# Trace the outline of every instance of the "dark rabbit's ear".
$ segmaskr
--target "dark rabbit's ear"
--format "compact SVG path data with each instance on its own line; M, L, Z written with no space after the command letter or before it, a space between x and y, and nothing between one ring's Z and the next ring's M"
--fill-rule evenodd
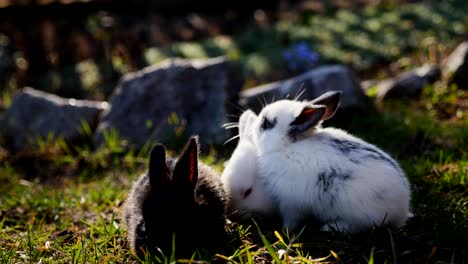
M149 172L150 184L154 187L158 186L162 186L168 182L168 178L166 160L165 149L163 145L159 144L154 146L150 154L149 168Z
M316 106L306 106L302 111L290 125L289 128L288 133L291 137L295 137L300 134L317 125L322 119L326 111L326 107L322 105Z
M322 116L321 120L326 120L332 117L336 112L339 106L342 93L341 91L330 91L326 93L311 101L312 104L317 105L322 105L326 106L326 110L324 115Z
M196 184L198 179L198 141L197 137L191 137L185 147L175 166L173 177L173 181L184 185L188 183L194 188Z

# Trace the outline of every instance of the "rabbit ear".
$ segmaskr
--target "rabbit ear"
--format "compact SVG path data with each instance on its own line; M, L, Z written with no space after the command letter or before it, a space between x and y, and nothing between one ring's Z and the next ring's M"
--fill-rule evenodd
M326 106L326 110L324 115L322 116L321 120L326 120L332 117L336 112L339 106L342 93L341 91L330 91L326 93L311 101L312 104L317 105L322 105Z
M258 116L251 110L247 110L240 116L239 121L239 136L242 138L249 133L249 131L251 124L256 120L254 119Z
M150 154L149 167L149 174L150 182L151 186L161 186L165 185L168 181L168 177L166 161L165 149L163 145L159 144L154 146Z
M185 184L189 183L194 189L198 179L198 141L197 137L191 137L188 142L184 149L175 166L173 177L173 181L181 184Z
M306 131L312 127L317 125L322 119L326 111L326 107L322 105L316 106L306 106L302 111L290 125L288 133L290 136L294 137Z

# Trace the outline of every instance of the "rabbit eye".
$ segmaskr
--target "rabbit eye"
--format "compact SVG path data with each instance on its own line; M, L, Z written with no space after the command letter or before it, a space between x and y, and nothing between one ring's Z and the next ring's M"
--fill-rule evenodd
M243 197L244 199L248 197L251 193L252 192L252 188L247 189L243 194Z
M276 118L272 120L271 122L268 118L264 117L263 118L261 126L262 130L267 130L271 129L275 126L277 122Z

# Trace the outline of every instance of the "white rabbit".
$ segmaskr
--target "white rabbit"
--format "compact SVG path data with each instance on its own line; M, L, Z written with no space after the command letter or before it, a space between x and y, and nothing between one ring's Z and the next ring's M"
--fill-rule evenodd
M257 152L252 137L251 129L253 121L255 121L257 117L252 111L248 110L243 113L239 119L239 140L237 146L226 165L221 177L223 183L225 188L231 195L230 204L228 207L228 215L239 220L246 220L252 217L269 217L274 214L276 210L270 196L265 193L263 185L257 176Z
M382 150L377 147L338 129L332 128L321 128L321 122L332 117L339 106L341 92L328 92L310 102L302 102L287 100L281 100L266 106L261 112L252 125L253 137L257 150L258 160L258 177L262 179L265 189L278 205L283 222L283 227L294 231L303 220L309 217L316 217L323 225L322 230L327 230L331 227L340 231L357 232L368 229L374 225L391 224L398 227L404 225L410 214L410 190L408 181L398 163Z

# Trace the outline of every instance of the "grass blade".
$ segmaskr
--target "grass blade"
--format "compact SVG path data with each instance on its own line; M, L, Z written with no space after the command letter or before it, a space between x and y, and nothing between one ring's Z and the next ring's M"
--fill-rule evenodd
M392 251L393 263L398 263L397 260L396 248L395 245L391 229L389 228L387 229L389 234L391 246Z
M280 242L286 246L287 246L287 245L282 237L279 233L278 231L274 231L275 236L277 237Z
M277 255L275 250L274 249L271 244L263 234L260 229L257 223L254 220L254 223L256 226L260 237L267 250L273 259L275 263L281 263L281 261Z
M368 264L374 264L374 248L375 250L374 246L371 251L369 259Z
M338 255L337 253L332 250L330 250L331 255L335 258L338 262L343 264L344 263Z

